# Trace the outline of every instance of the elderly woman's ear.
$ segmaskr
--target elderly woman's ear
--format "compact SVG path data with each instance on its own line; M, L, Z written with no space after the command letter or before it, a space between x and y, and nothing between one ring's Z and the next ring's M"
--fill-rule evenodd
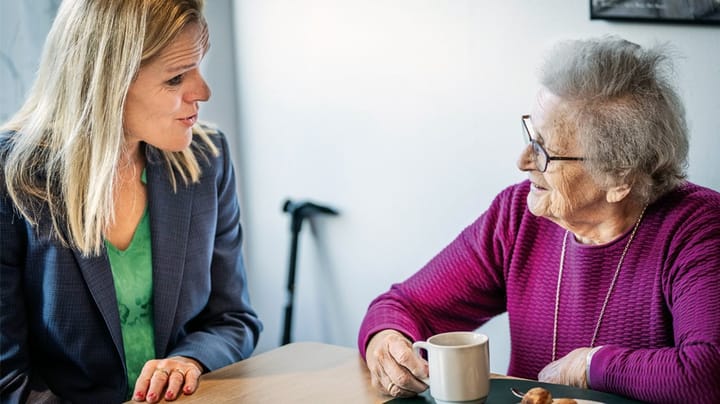
M606 198L607 202L612 203L616 203L621 201L629 195L632 189L631 184L626 183L615 186L609 188L606 194Z

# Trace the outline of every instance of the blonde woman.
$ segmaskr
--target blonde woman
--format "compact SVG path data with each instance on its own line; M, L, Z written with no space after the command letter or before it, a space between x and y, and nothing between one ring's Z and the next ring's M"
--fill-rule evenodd
M249 302L241 248L241 233L233 167L224 135L197 123L199 103L211 96L198 67L209 45L201 0L64 0L46 42L37 79L24 105L0 131L0 242L0 290L1 402L45 401L104 402L172 400L195 391L201 374L250 356L262 327Z

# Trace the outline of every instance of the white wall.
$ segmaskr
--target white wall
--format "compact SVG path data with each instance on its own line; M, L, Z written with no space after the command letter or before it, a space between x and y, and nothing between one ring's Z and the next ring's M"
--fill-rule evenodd
M413 273L486 208L497 191L525 177L514 165L522 144L519 116L529 110L537 85L535 73L542 51L556 40L614 33L644 44L657 40L673 42L679 51L678 77L691 125L690 180L720 190L720 172L716 156L720 146L716 120L720 112L719 27L622 23L589 20L588 1L568 0L525 1L417 0L241 0L231 3L209 1L213 52L225 52L221 46L235 46L237 69L237 145L236 166L241 177L248 271L253 302L266 326L257 353L279 345L290 239L289 219L280 209L286 197L324 202L342 210L338 218L320 218L301 232L296 300L295 340L314 340L354 347L359 324L370 300ZM502 317L482 329L491 335L492 370L505 372L509 353L506 318ZM218 8L234 14L234 40L217 35L226 16ZM226 87L235 81L211 76L210 81Z
M16 1L0 0L0 17L2 21L0 25L0 123L4 123L20 108L34 80L43 44L59 5L59 0L41 0L20 2Z

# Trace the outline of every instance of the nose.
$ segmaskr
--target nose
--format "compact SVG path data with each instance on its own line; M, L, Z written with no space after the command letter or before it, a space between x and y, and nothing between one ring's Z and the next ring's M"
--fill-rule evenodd
M536 166L533 153L531 144L527 144L523 149L517 161L517 167L522 171L528 171L535 170Z
M212 93L210 88L198 69L196 69L193 75L193 84L187 94L187 102L203 102L208 101Z

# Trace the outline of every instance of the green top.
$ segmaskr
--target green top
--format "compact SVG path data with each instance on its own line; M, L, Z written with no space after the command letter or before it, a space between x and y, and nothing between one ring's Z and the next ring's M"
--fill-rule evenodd
M112 272L118 304L128 378L129 394L133 391L135 383L145 362L155 358L152 295L152 262L150 225L147 207L136 229L130 244L126 250L122 251L118 249L105 239L105 241Z

